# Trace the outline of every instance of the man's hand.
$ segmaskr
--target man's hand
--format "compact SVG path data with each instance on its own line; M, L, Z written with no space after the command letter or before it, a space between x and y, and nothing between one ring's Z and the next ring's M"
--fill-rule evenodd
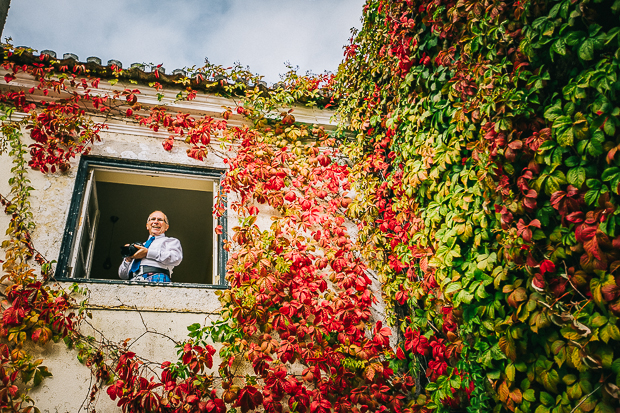
M136 259L142 259L146 257L148 252L148 248L139 245L135 245L136 248L138 248L138 250L131 258L135 260Z
M125 257L124 259L126 262L130 262L132 261L132 257L128 256L129 257ZM126 247L130 245L131 244L125 244L124 246Z

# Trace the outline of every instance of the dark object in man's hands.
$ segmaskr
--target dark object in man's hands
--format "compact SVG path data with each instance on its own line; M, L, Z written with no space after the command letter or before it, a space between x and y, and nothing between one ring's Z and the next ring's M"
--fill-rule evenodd
M139 249L135 246L143 246L143 244L141 243L131 243L133 244L125 245L121 246L121 254L123 258L129 257L134 255L138 250Z

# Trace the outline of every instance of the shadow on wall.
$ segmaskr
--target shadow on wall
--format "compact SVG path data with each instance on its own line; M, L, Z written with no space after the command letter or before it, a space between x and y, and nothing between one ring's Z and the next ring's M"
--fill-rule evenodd
M171 225L166 236L178 238L182 245L184 256L183 262L175 268L172 278L174 282L212 284L213 252L213 196L211 192L139 186L105 182L97 182L97 195L100 212L99 224L95 241L93 261L91 269L91 278L118 280L117 270L121 262L120 246L131 242L144 242L149 238L145 222L152 211L161 209L167 216ZM111 265L107 270L105 264L108 257ZM119 218L113 226L112 216Z

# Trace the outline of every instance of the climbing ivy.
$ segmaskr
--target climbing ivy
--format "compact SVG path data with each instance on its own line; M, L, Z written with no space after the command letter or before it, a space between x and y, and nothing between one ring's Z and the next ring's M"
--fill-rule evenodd
M127 411L326 411L614 412L620 399L620 359L618 355L620 304L620 233L617 207L620 189L618 73L620 58L619 0L516 1L368 0L363 9L363 27L345 48L345 58L336 76L302 77L291 71L270 91L241 67L226 69L210 65L175 80L181 100L193 100L201 90L232 97L238 104L223 111L224 121L171 112L167 106L143 107L138 89L119 89L106 97L89 93L102 78L132 80L136 75L116 67L105 73L91 73L82 65L67 66L45 57L26 64L7 51L7 83L24 71L41 82L38 89L0 96L5 104L31 114L24 122L34 140L28 162L16 129L4 134L16 163L13 208L25 207L11 228L6 255L23 250L9 264L29 271L28 223L26 163L41 171L66 170L70 158L86 151L106 126L92 121L82 106L136 120L146 127L171 133L162 146L169 151L184 138L189 157L203 160L216 137L234 152L222 188L240 219L227 246L230 253L226 276L232 288L221 293L222 317L210 326L190 325L188 339L178 345L179 361L159 364L158 375L146 377L146 362L120 345L110 352L71 332L80 355L117 404ZM340 123L336 133L297 123L291 104L337 108ZM72 319L62 319L59 311L36 326L20 321L11 340L66 335ZM387 319L400 333L390 344L390 329L370 319L372 276L379 279L387 306ZM67 98L50 103L34 103L34 94L61 90ZM16 293L39 286L34 278L14 276ZM8 375L0 397L24 397ZM226 120L238 114L246 118L246 127L232 127ZM214 343L220 343L221 365L213 366ZM249 366L247 377L234 374L241 362ZM45 301L33 314L45 314L51 301ZM219 392L214 385L214 367L223 384ZM274 217L269 223L260 222L266 210ZM358 225L355 238L345 218ZM162 84L156 80L149 85L161 93ZM63 294L43 286L47 294Z
M348 47L336 81L343 98L338 110L353 133L344 143L344 152L352 161L351 181L359 194L349 207L349 215L360 222L359 240L365 259L380 276L391 308L390 317L404 335L392 365L417 376L421 383L410 406L412 411L444 410L542 412L614 411L619 401L620 279L617 273L620 236L616 229L618 195L617 128L620 115L617 72L620 55L618 17L620 3L608 1L407 1L368 1L364 8L364 25Z
M168 151L183 137L189 157L201 160L214 146L211 141L215 137L234 148L234 156L223 160L231 166L221 190L231 196L230 207L241 219L227 247L231 254L227 276L232 288L222 294L222 318L211 326L190 325L188 340L178 345L179 361L161 363L156 375L147 379L152 364L127 349L127 345L100 344L76 331L68 342L97 378L88 400L94 400L99 389L107 386L107 394L125 411L226 411L226 405L244 412L261 406L268 411L323 411L349 409L361 404L364 411L388 405L398 409L413 382L408 375L395 374L388 364L390 329L371 319L370 308L377 301L370 289L371 280L365 265L356 254L343 215L349 203L348 165L336 146L336 140L321 127L297 124L292 110L280 112L280 108L299 101L309 106L333 105L333 76L301 77L291 71L272 92L260 88L260 80L237 68L217 70L206 77L216 78L221 92L238 100L237 106L224 111L222 120L171 112L167 106L142 107L139 89L117 89L104 96L90 92L100 82L79 65L64 66L44 55L33 65L16 64L9 49L4 68L12 71L4 78L9 84L23 72L39 81L40 88L24 92L8 92L0 97L28 115L19 125L31 130L30 166L43 172L65 171L72 156L87 152L106 125L92 122L87 110L129 117L154 130L166 129L171 136L161 144ZM218 372L224 392L214 389L212 342L222 342ZM260 228L256 222L260 208L271 208L275 213L272 226ZM35 101L36 95L53 89L69 98L51 103ZM253 373L243 378L236 376L236 363L250 363ZM234 114L246 117L248 126L232 127L226 122ZM175 98L192 101L197 92L188 86ZM227 79L244 79L243 85L231 84ZM122 78L123 71L115 67L112 76ZM30 287L35 281L29 279L17 284ZM151 86L160 92L162 85L155 81ZM225 213L219 203L215 213ZM185 77L179 83L193 83Z
M50 274L51 266L33 246L30 234L35 227L28 197L33 189L27 176L26 148L23 143L19 124L6 121L13 109L2 108L7 115L3 116L4 123L2 128L3 142L13 160L12 176L9 180L11 190L7 197L0 195L0 200L5 212L11 216L7 233L10 237L2 242L2 247L5 251L5 258L2 262L3 275L1 279L3 283L2 316L0 324L0 379L2 383L0 390L0 408L4 411L39 412L28 395L28 386L37 387L43 379L52 375L41 359L37 359L26 351L24 347L28 341L43 345L51 340L58 341L64 338L70 340L80 316L72 310L74 303L66 291L56 288L51 288L44 282ZM33 258L40 264L40 278L28 261Z

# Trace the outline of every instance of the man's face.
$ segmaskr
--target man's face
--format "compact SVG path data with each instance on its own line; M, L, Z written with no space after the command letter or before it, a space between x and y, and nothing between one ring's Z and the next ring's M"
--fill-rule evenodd
M168 228L167 219L165 215L160 211L154 211L149 217L147 221L146 227L148 231L151 236L156 236L164 234Z

